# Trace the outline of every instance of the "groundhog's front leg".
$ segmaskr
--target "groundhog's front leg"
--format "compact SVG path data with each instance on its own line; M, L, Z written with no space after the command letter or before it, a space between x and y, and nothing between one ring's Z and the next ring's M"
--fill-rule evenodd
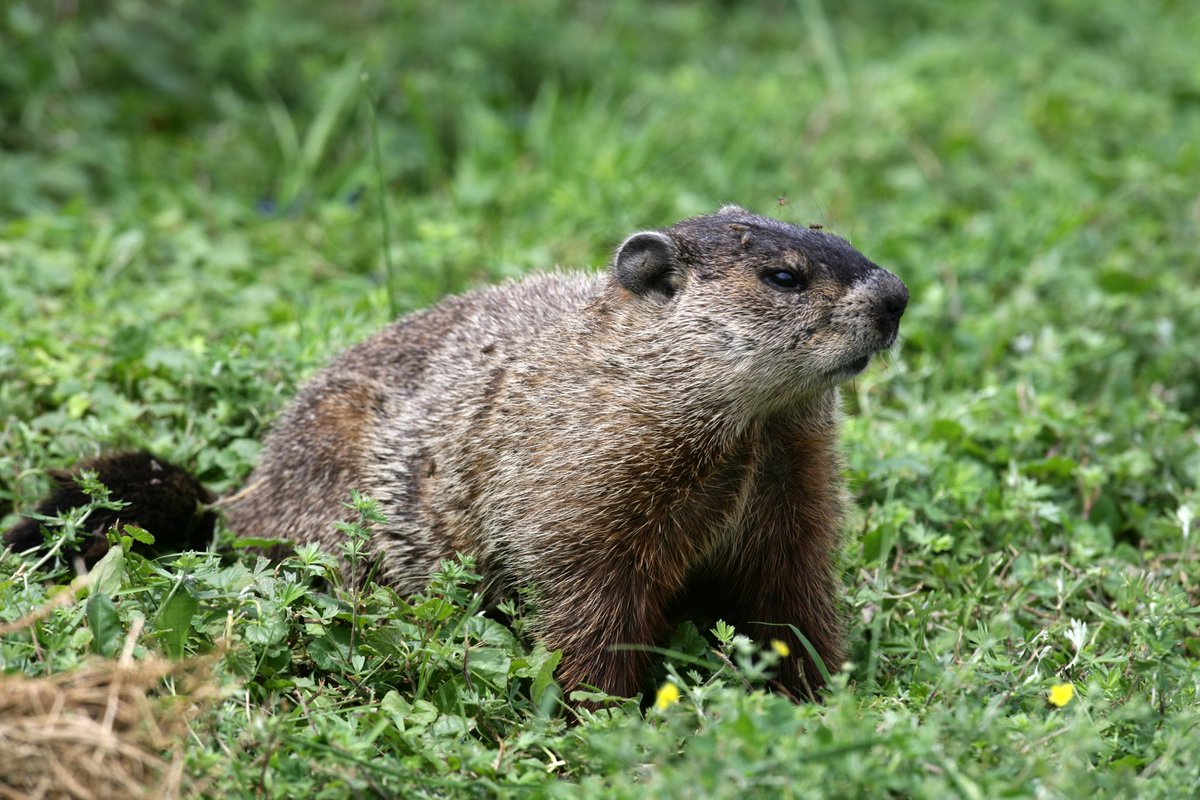
M797 575L793 586L777 586L775 602L750 602L742 604L728 619L736 628L763 644L776 640L783 642L790 654L782 659L777 670L777 681L797 699L815 699L815 693L826 681L806 648L790 627L795 626L814 648L827 672L835 673L840 669L845 657L840 611L823 577ZM745 598L752 601L766 601L767 596Z
M543 582L539 594L539 627L542 639L549 650L561 649L563 654L557 677L567 698L573 690L594 686L612 695L628 697L640 690L652 654L642 648L659 644L668 630L664 599L630 569L594 569L590 572L563 577L552 583Z
M718 614L738 630L765 645L773 640L782 641L790 654L781 659L776 678L796 699L815 699L815 693L824 683L822 673L790 626L797 628L813 647L829 673L837 673L845 659L844 624L840 598L841 589L832 558L833 545L828 541L814 542L812 532L787 529L778 519L772 524L763 520L756 536L746 538L745 547L727 564L725 573L719 583Z

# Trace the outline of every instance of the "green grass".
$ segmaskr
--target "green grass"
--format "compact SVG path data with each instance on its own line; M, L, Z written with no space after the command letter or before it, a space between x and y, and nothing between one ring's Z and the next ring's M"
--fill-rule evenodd
M479 614L468 568L451 566L422 598L400 598L380 586L353 593L329 582L330 556L307 550L279 564L199 553L153 562L122 555L91 596L0 642L3 670L40 676L118 651L135 616L147 621L136 652L217 653L228 699L194 724L186 764L220 797L482 796L1185 797L1200 791L1200 586L1198 578L1200 419L1200 6L1190 2L836 3L522 3L110 2L66 4L13 0L0 18L0 513L8 524L47 489L45 471L106 448L145 447L194 469L214 490L234 489L254 465L263 430L302 380L344 346L446 293L557 264L599 266L624 235L734 201L796 223L822 222L904 278L913 294L897 354L848 387L845 450L858 508L850 523L845 571L853 657L821 704L797 706L761 690L774 657L724 635L721 661L695 630L680 630L661 672L684 688L678 704L643 712L629 701L568 728L553 709L553 656L523 640L520 613L509 627ZM0 556L0 622L41 606L70 565ZM1069 681L1077 694L1064 708L1048 704L1049 687Z

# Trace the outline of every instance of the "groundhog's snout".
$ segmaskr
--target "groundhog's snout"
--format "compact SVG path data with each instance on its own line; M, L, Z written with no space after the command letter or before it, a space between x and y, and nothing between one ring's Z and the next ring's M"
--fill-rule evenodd
M878 326L880 334L890 343L894 341L898 333L899 323L909 301L909 293L905 284L893 274L885 271L879 288L878 319Z

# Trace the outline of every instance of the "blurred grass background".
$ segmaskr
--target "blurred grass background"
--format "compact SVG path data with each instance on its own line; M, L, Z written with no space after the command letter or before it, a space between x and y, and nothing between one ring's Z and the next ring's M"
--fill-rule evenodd
M571 777L634 793L635 780L669 795L700 779L713 795L741 786L805 796L886 786L897 796L1071 796L1077 790L1174 795L1196 789L1198 610L1193 530L1200 476L1200 58L1200 5L1193 2L868 2L439 2L7 1L0 17L0 516L28 506L46 486L43 470L105 447L145 446L194 468L218 490L234 487L253 465L263 428L305 375L391 317L470 286L556 265L599 266L625 234L734 202L797 223L822 223L904 278L913 293L898 353L847 390L849 479L860 500L847 556L856 658L827 710L742 707L736 731L701 715L679 754L632 778L613 778L664 744L617 726L636 746L584 738L596 757L573 762ZM1074 680L1092 704L1060 723L1043 708L1046 680ZM805 762L805 747L839 747L875 729L897 733L881 747ZM1086 657L1064 638L1073 620L1091 623ZM380 201L387 202L394 276L387 272ZM705 751L718 733L739 756Z

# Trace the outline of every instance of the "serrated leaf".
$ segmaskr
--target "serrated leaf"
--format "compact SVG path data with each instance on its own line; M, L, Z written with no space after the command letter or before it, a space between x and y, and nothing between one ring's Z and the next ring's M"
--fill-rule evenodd
M380 706L381 710L389 716L395 726L402 732L419 732L438 719L438 710L433 704L425 700L417 700L411 702L394 690L388 692L382 700Z
M222 658L222 662L226 668L239 677L245 679L253 677L256 669L257 661L253 652L248 648L234 648L226 651Z
M254 644L267 646L279 642L286 636L288 629L286 621L280 613L264 613L262 618L252 623L246 628L245 635L246 641Z
M308 647L309 656L318 668L328 671L339 671L343 669L349 656L349 632L341 628L327 628L324 636L313 640Z
M512 661L511 656L498 648L486 647L475 647L468 650L467 661L468 668L471 673L480 677L495 687L502 690L506 686Z
M123 532L129 536L134 540L141 543L149 545L153 545L155 541L154 536L143 528L129 524L123 525Z

